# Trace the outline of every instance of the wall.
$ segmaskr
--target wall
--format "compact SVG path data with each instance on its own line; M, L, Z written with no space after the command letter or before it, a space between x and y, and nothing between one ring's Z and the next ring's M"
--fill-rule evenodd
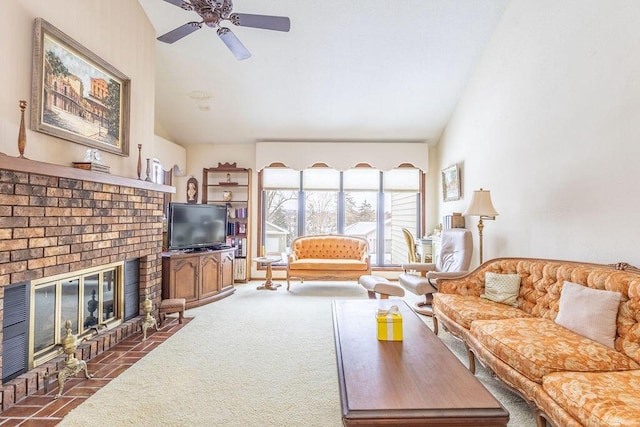
M458 161L463 164L463 201L440 203L438 216L467 208L473 190L481 187L491 190L494 205L500 214L496 221L485 221L484 260L500 256L526 256L608 263L624 261L640 266L636 240L640 230L637 214L640 210L640 174L637 164L640 153L638 117L640 110L640 1L552 1L534 2L514 0L508 6L436 150L440 169ZM474 258L477 265L477 218L467 218L467 226L473 230L476 249Z
M132 81L131 90L130 157L124 157L104 152L102 158L111 168L111 174L133 178L137 176L137 144L143 144L142 154L143 160L153 154L154 134L155 32L138 2L129 0L3 0L0 16L0 47L3 53L3 65L0 69L0 79L3 83L3 95L0 99L0 152L13 156L18 155L17 140L20 117L19 100L29 101L26 117L28 125L31 106L31 71L33 22L36 17L41 17L125 74ZM27 144L25 155L30 159L65 165L82 160L88 147L27 129Z
M155 134L154 139L154 152L153 157L158 158L164 170L172 169L174 165L177 165L185 174L187 169L186 152L185 148ZM174 174L172 180L172 186L176 187L176 194L172 195L171 200L175 202L186 202L186 184L188 177L179 177Z

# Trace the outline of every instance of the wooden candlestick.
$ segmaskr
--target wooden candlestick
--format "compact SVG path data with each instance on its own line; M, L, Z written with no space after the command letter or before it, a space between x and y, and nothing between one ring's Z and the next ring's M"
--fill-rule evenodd
M141 179L142 166L141 159L141 152L142 144L138 144L138 152L137 171L137 175L138 179Z
M28 103L24 100L19 100L19 104L21 112L21 117L19 131L18 140L19 158L25 158L24 153L26 146L26 133L24 121L24 112Z

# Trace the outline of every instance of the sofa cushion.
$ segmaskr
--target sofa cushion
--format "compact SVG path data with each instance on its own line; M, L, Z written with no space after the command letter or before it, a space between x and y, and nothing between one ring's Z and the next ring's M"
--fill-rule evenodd
M350 259L327 259L305 258L300 260L289 262L289 270L311 270L334 271L367 271L368 267L366 263L358 260Z
M592 373L572 372L553 373L543 377L542 385L545 391L561 406L571 415L585 425L594 426L627 426L636 425L640 419L640 370Z
M485 290L481 297L495 302L513 306L517 306L517 300L518 292L520 287L521 279L520 275L516 274L500 274L489 272L485 272Z
M621 295L619 292L594 289L567 281L563 285L559 302L559 310L555 322L560 325L577 333L609 347L613 348L616 331L616 322Z
M433 305L445 315L466 329L470 328L472 322L480 319L484 320L526 317L531 317L527 313L514 307L502 304L498 304L476 296L466 296L450 294L435 293Z
M552 372L565 371L578 371L582 372L639 369L640 365L622 353L573 332L548 319L532 318L517 318L500 320L477 320L471 324L471 334L491 353L534 382L541 383L543 376Z

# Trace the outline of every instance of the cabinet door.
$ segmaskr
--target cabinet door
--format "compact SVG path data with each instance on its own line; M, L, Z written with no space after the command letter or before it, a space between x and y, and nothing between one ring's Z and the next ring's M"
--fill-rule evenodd
M172 258L170 262L171 266L170 271L171 293L170 298L184 298L187 302L198 300L198 277L199 261L198 256L192 256L181 258Z
M218 293L220 289L219 283L219 273L218 273L220 262L220 253L211 253L213 254L202 255L200 261L200 275L201 279L200 288L200 298L205 298Z
M222 258L221 275L221 289L225 287L233 285L234 279L234 259L233 252L229 251L221 254Z

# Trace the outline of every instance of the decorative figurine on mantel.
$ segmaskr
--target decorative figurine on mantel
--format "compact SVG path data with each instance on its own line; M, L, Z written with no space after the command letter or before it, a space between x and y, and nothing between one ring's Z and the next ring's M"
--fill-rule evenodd
M104 172L109 173L110 169L110 166L106 165L102 159L101 154L97 149L87 149L84 157L82 162L73 162L73 166L77 168L94 171Z
M62 342L63 352L67 355L64 368L58 373L57 379L59 388L58 393L54 397L55 400L63 394L64 383L68 377L73 376L82 370L86 378L89 379L94 376L88 373L87 364L84 360L78 360L75 356L78 343L76 336L72 334L71 329L72 325L70 320L66 320L65 325L66 331L66 335Z
M96 149L87 149L83 160L85 162L89 162L100 165L104 165L100 152Z
M148 158L146 160L147 167L146 165L146 177L145 181L150 182L152 182L151 175L151 160L152 159Z

